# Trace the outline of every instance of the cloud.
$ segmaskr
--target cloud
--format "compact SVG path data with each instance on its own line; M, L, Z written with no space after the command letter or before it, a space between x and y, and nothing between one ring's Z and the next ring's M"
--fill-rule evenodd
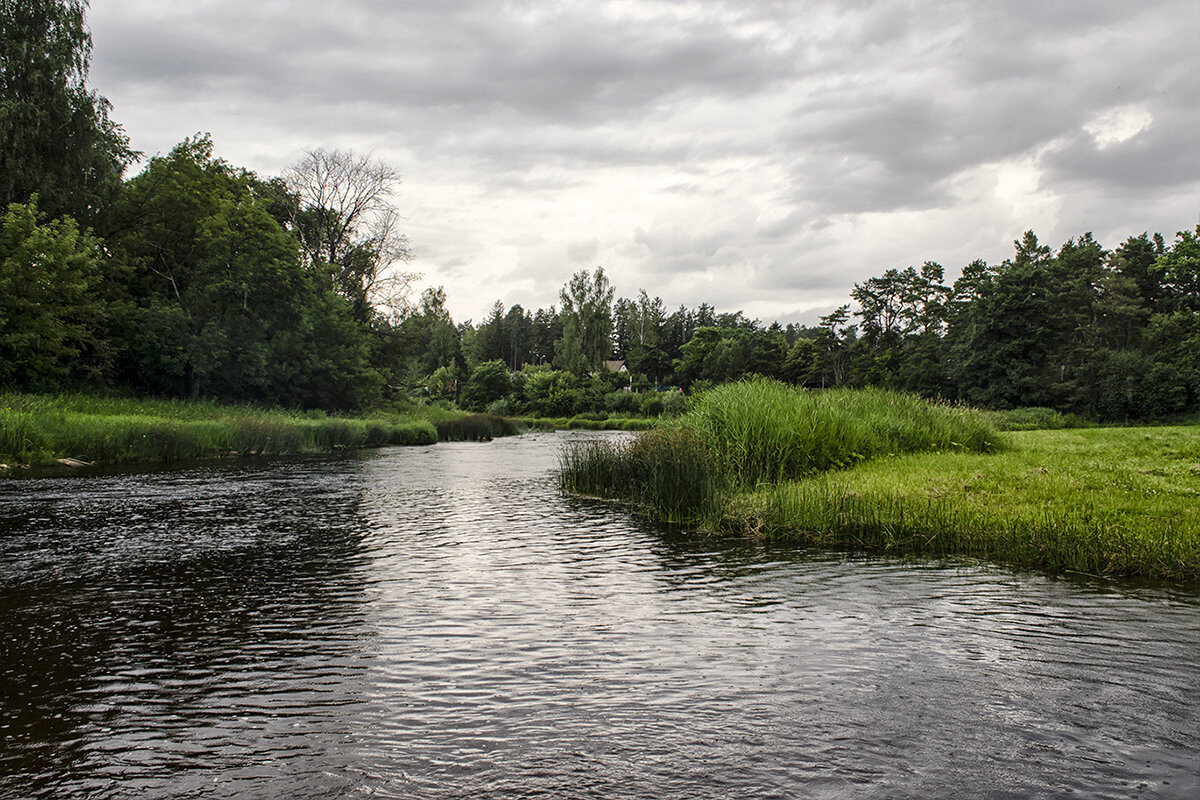
M603 264L623 295L644 288L670 305L704 301L761 315L810 317L847 299L853 284L890 267L938 259L954 270L977 256L999 261L1025 228L1054 243L1087 229L1119 235L1191 227L1200 208L1200 167L1193 137L1200 121L1200 75L1195 11L1191 0L975 3L970 0L854 1L535 0L349 0L336 4L220 0L186 3L92 0L89 17L95 40L92 83L111 99L135 146L153 154L198 131L211 131L223 158L274 175L311 146L375 151L407 178L399 200L418 259L411 265L445 287L455 316L481 318L497 296L532 307L554 303L559 286L577 269Z

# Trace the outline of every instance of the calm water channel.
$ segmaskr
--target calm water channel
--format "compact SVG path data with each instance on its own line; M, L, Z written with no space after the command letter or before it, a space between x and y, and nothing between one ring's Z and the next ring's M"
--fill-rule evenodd
M1200 797L1200 600L1194 592L1062 580L987 567L915 565L825 553L799 553L667 533L603 505L561 497L551 478L565 433L490 442L391 449L346 457L0 480L0 798L370 797L756 798L765 797Z

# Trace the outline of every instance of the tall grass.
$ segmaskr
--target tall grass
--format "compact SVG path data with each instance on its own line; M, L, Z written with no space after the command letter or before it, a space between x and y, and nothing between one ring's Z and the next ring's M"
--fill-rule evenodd
M489 441L498 437L518 435L521 431L519 423L511 419L495 415L478 413L455 416L445 415L432 420L440 441Z
M988 451L1000 448L1001 441L994 428L975 413L954 407L933 404L908 395L876 390L809 393L772 380L760 379L717 387L701 396L690 411L675 421L664 423L627 444L576 443L562 454L561 484L567 491L626 500L666 519L683 522L713 521L722 511L729 492L791 479L885 455L930 450Z
M700 430L690 425L668 423L649 430L630 442L598 441L573 443L564 448L560 458L560 485L566 491L593 496L621 499L665 521L685 524L719 516L731 484L728 476L718 469L709 445Z
M720 386L705 394L684 420L702 432L721 468L738 488L776 482L824 470L845 467L862 460L901 453L935 450L985 451L999 448L1000 439L994 428L974 412L955 407L932 403L910 395L875 389L845 390L811 393L775 381L762 379Z
M0 394L0 462L11 464L44 463L66 457L101 463L168 461L207 458L233 454L269 454L321 452L345 448L374 447L391 444L433 444L438 438L436 429L428 420L393 414L382 414L364 418L331 417L322 412L299 412L171 401L115 399L71 395L59 396Z

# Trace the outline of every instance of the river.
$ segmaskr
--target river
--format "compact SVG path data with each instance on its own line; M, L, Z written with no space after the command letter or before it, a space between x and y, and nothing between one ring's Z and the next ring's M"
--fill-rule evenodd
M0 492L0 798L414 798L1179 797L1200 797L1200 597L1187 590L1045 576L983 565L913 563L841 553L788 550L663 530L605 504L560 496L553 475L560 446L571 434L538 434L513 439L372 451L350 455L5 479Z

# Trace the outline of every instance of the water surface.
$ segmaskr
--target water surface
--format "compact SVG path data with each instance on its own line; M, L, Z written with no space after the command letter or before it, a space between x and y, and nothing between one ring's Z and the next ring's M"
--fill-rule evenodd
M390 449L349 456L0 481L0 796L45 798L326 797L464 798L469 797L723 798L728 797L1200 797L1200 599L1188 591L1052 578L983 566L918 565L839 554L779 550L664 531L606 505L561 497L552 476L563 433L491 442Z

